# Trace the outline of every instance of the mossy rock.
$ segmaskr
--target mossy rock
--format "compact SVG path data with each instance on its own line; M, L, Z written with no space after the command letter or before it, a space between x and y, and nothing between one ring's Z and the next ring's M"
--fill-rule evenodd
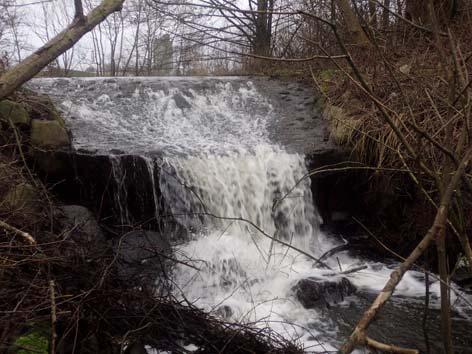
M31 125L31 141L32 145L39 148L52 149L70 146L70 140L66 130L62 124L58 121L54 120L43 120L33 119Z
M0 119L7 122L10 118L14 125L30 125L31 119L26 109L19 103L8 100L2 100L0 103Z
M348 143L351 139L356 130L360 126L360 121L358 120L351 119L346 111L341 107L327 104L324 110L324 114L327 118L329 122L330 135L334 142L340 145Z
M59 112L55 107L54 105L51 105L49 112L49 116L50 120L56 121L63 127L65 127L65 122L62 116Z
M47 120L57 121L63 127L65 127L65 122L62 116L56 108L49 96L41 96L41 101L47 109Z
M13 210L21 210L25 212L33 212L37 209L37 205L38 195L36 189L31 185L27 183L20 183L12 188L7 194L4 199L7 206Z

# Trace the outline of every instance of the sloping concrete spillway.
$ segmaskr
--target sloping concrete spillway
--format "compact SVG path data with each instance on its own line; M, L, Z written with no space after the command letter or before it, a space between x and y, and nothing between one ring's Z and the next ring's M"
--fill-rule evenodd
M73 138L73 178L63 185L72 200L85 200L109 223L154 229L162 227L161 234L172 241L181 240L177 255L196 268L177 265L173 272L176 293L217 315L263 327L270 326L286 337L301 341L309 352L324 352L335 349L350 330L366 301L382 288L390 272L388 265L360 260L344 251L325 261L329 268L319 268L309 255L316 258L343 242L321 232L319 226L322 220L314 202L310 179L301 178L307 174L307 159L315 164L328 159L337 151L327 137L325 122L317 110L311 88L299 83L291 83L263 78L231 77L203 78L37 79L30 86L52 96L62 111ZM398 345L422 347L424 342L420 333L424 276L412 270L406 274L396 293L401 296L393 302L388 320L373 329L375 339L393 341ZM333 301L322 299L330 307L303 309L297 285L303 280L303 286L320 291L340 283L348 285L349 295L336 294ZM366 269L347 275L336 274L336 270L357 267L361 262ZM319 301L301 293L305 303L315 304ZM438 296L438 283L431 285L432 295ZM303 252L287 247L278 241L290 244ZM457 313L467 316L459 305ZM359 295L351 295L355 287ZM434 298L432 306L438 306ZM435 321L436 312L430 318Z
M124 78L102 79L34 79L33 87L49 94L58 104L64 115L73 138L74 157L74 168L81 183L75 188L69 188L80 194L80 198L93 203L97 195L103 195L95 209L100 209L104 218L123 224L153 223L163 215L170 215L169 204L161 198L162 186L179 183L175 160L183 161L182 157L189 158L230 155L265 155L263 151L283 151L298 157L301 161L307 156L310 161L324 160L338 151L329 140L326 125L315 105L315 96L311 87L298 83L291 83L263 78L227 77L194 77L190 78Z

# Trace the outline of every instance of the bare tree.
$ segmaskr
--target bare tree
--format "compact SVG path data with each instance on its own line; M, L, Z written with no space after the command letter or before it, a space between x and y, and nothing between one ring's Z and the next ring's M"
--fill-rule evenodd
M0 44L7 49L7 55L11 60L16 56L16 61L20 61L22 58L22 51L25 45L22 39L21 28L21 13L13 1L7 0L1 0L0 5Z
M39 49L12 68L4 73L0 78L0 100L8 96L24 83L30 79L58 57L73 46L83 36L104 20L107 16L114 12L121 10L124 0L103 0L100 4L87 14L86 18L74 20L69 26Z
M353 43L354 44L363 47L369 46L369 40L362 27L359 20L350 4L349 5L349 0L336 0L336 5L340 8L345 24L346 29Z

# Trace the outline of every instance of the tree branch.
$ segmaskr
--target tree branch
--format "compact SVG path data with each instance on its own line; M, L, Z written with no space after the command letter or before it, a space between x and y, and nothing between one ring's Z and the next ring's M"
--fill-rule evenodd
M460 183L461 179L467 168L472 157L472 146L465 154L458 168L455 172L446 189L442 196L440 205L437 211L433 224L424 237L404 262L401 263L391 274L389 279L368 310L366 310L349 338L339 351L344 354L352 353L356 345L365 344L365 331L380 310L389 299L405 273L409 270L414 263L423 253L428 247L432 241L438 237L445 228L450 203L455 190Z
M36 75L52 61L69 49L87 33L100 23L110 14L121 9L125 0L104 0L85 17L83 21L75 21L55 37L38 50L9 70L4 73L0 78L0 101L8 96L24 83Z

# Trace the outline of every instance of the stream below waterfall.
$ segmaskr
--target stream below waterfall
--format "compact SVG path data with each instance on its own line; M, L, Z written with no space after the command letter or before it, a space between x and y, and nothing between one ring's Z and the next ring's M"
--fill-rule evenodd
M397 264L394 260L374 261L359 256L347 249L323 260L323 268L315 260L328 251L347 242L335 232L326 234L319 229L323 221L314 202L303 151L273 137L280 133L280 124L291 128L289 120L312 119L309 95L300 91L275 95L286 91L285 84L239 77L235 78L187 78L35 79L30 86L50 95L64 114L66 123L72 134L74 147L78 152L108 156L111 162L113 177L118 184L128 172L122 167L123 155L139 156L145 163L153 187L147 198L154 203L156 220L160 217L161 203L165 203L178 224L186 231L185 241L174 245L174 253L182 262L173 269L174 294L226 319L274 329L279 334L302 344L306 351L323 353L336 350L350 332L362 313L388 279L391 271ZM368 332L374 339L407 347L424 349L423 326L425 278L421 271L408 271L391 299ZM457 353L472 353L472 296L455 286L451 295L454 306L453 327ZM431 278L430 312L426 322L433 354L441 351L439 320L439 282ZM335 290L326 292L327 299L309 310L302 305L296 286L305 279L318 284L331 284ZM122 223L130 222L126 188L120 188L114 197ZM340 294L336 285L344 282L357 291ZM355 268L361 269L347 275L341 273ZM297 108L289 107L296 100Z

